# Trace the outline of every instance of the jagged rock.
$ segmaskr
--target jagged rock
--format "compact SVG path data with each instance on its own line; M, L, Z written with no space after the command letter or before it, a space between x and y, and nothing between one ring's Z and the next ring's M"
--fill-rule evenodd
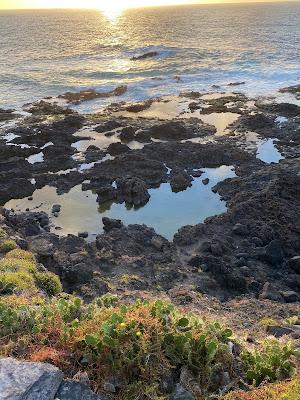
M116 199L117 195L117 190L113 187L110 185L106 185L102 187L101 187L96 191L98 196L97 198L97 202L100 204L107 203L105 202L111 201Z
M123 227L124 226L121 220L106 218L108 217L103 217L102 220L103 224L103 228L106 233L110 232L113 229L119 229Z
M59 369L54 366L49 364L24 362L9 358L2 358L0 361L0 400L53 400L58 389L63 379L63 374Z
M123 178L116 181L117 184L118 196L121 200L133 205L138 206L146 204L150 200L150 195L147 189L145 182L139 178L135 177L129 178Z
M120 134L119 137L121 141L130 141L134 139L135 131L135 129L133 127L129 126L122 129Z
M134 56L130 59L133 61L145 60L143 59L145 59L154 57L158 55L158 52L156 51L150 51L152 52L148 52L138 56Z
M177 192L182 191L193 185L192 184L193 178L187 172L183 170L184 171L173 170L171 174L171 177L170 184L173 192Z
M117 142L116 143L112 143L108 146L107 150L110 155L114 156L126 153L130 151L130 149L127 145Z
M78 233L78 237L83 238L87 238L89 235L89 233L85 231L86 232L80 232Z
M104 400L104 397L101 397L92 392L88 387L79 382L69 381L64 381L59 388L59 389L56 395L56 400Z

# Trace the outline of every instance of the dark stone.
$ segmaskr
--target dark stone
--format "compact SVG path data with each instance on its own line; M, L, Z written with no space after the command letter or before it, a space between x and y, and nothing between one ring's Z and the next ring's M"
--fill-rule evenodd
M117 185L118 197L120 201L124 201L129 204L136 206L140 206L145 204L149 201L150 197L148 190L144 181L139 178L135 177L129 178L121 178L116 181Z
M78 237L85 238L86 238L90 235L89 234L88 232L79 232L78 235Z
M93 393L87 386L82 384L82 383L74 381L64 381L59 388L58 392L56 394L56 399L63 400L104 400L104 398Z
M134 139L135 133L135 129L133 127L129 126L122 129L120 134L119 137L121 140L122 141L130 141Z
M267 330L266 328L267 333L274 336L278 338L283 336L286 335L291 335L289 334L293 333L293 329L291 329L287 327L277 326L267 326Z
M130 149L127 145L117 142L116 143L112 143L109 145L107 150L110 155L114 156L126 153L130 151Z
M106 218L108 217L103 217L102 220L103 224L103 228L106 233L110 232L113 229L120 229L124 226L121 220Z
M204 185L208 185L209 181L209 178L206 178L202 180L202 181Z
M299 295L296 292L292 291L281 291L280 293L284 299L286 303L291 303L298 302L300 299Z
M296 256L292 257L292 258L288 260L288 266L294 270L297 274L300 274L300 256Z

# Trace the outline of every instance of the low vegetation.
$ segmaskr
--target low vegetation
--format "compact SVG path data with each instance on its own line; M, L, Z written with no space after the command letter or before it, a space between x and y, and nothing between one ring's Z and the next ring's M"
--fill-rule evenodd
M270 385L271 384L264 385L263 387L246 392L244 391L237 391L230 394L224 397L224 400L300 400L300 375L299 375L292 380Z
M11 356L32 361L51 362L63 370L68 377L72 378L75 374L86 372L91 386L96 391L102 389L104 384L113 380L118 382L116 399L147 399L168 400L170 392L162 382L171 381L173 389L176 382L180 382L189 389L196 399L208 399L212 393L220 397L219 391L226 383L244 381L253 386L273 382L292 377L296 372L295 360L299 353L292 344L273 340L269 340L251 350L235 344L236 340L232 331L216 322L201 318L192 313L183 313L171 303L160 301L137 301L132 304L120 304L116 296L108 294L96 299L90 304L86 304L79 298L63 293L59 278L50 272L41 270L32 253L18 249L11 249L0 261L0 356ZM299 400L299 380L295 379L289 382L264 386L246 393L241 391L231 393L223 400Z
M59 278L53 273L46 271L39 271L34 257L32 253L20 249L14 248L7 252L5 256L0 261L0 295L10 295L14 293L18 293L37 294L42 291L49 296L53 296L56 295L62 291L62 287Z

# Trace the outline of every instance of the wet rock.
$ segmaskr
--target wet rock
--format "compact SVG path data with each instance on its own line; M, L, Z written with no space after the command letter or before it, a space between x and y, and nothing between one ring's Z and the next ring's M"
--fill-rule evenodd
M4 204L5 203L11 199L16 198L14 199L24 198L29 196L33 194L35 187L28 179L22 178L12 178L8 182L6 178L4 183L0 181L0 204Z
M17 118L19 116L16 114L14 114L14 110L10 109L0 109L0 122L3 122Z
M139 131L141 132L136 133L135 138L136 141L143 143L151 142L151 135L150 131L146 130Z
M267 333L274 336L278 338L283 336L286 335L291 335L289 334L293 333L293 329L291 329L287 327L277 326L267 326L267 330L266 328Z
M156 51L150 51L152 52L148 52L141 55L132 57L131 60L134 61L138 61L143 60L148 58L152 58L158 56L158 52Z
M121 220L106 218L108 217L103 217L102 220L103 224L103 228L106 233L110 232L113 229L120 229L124 226Z
M182 171L175 169L171 171L171 175L170 184L173 192L179 192L184 190L192 186L192 183L193 179L186 171Z
M149 131L152 138L164 140L181 140L193 137L196 135L192 132L187 130L186 126L182 123L180 122L172 121L159 125L155 125L149 128Z
M129 178L121 178L116 181L117 184L118 198L126 202L135 206L140 206L145 204L149 201L150 197L148 190L144 181L139 178L135 177Z
M29 108L25 110L35 115L67 115L74 114L75 112L69 108L65 108L60 106L56 104L50 103L43 100L40 101L32 104L30 108Z
M285 103L275 103L273 104L257 104L258 107L266 112L286 117L295 117L299 115L300 115L300 107L295 104Z
M252 115L248 115L242 116L237 122L239 130L240 128L244 129L257 132L262 133L267 129L267 130L271 129L275 127L274 120L274 118L271 118L267 116L262 113L257 113L259 114Z
M78 237L85 238L87 238L89 235L89 233L85 231L86 232L80 232L78 233Z
M49 364L24 362L9 358L2 358L0 361L0 383L1 391L0 395L1 399L18 400L53 400L63 378L63 373L57 368Z
M86 163L90 163L95 162L100 160L104 157L105 153L105 152L99 149L98 147L94 146L89 146L86 151L85 154L85 159Z
M134 139L135 133L135 129L133 127L129 126L122 129L120 134L119 137L121 140L122 141L132 141Z
M247 82L244 81L240 81L242 82L231 82L227 85L230 86L238 86L243 85Z
M292 257L292 258L288 260L288 266L293 269L296 273L300 274L300 256L296 256Z
M204 185L208 185L209 181L209 178L206 178L202 180L202 182Z
M284 93L290 93L295 94L300 93L300 85L293 85L295 86L291 86L284 88L279 89L279 92Z
M95 98L105 98L109 97L120 96L124 94L127 90L127 86L123 85L118 87L111 91L105 92L97 92L97 91L93 89L80 91L81 92L67 92L62 95L57 96L63 99L68 103L77 104L79 104L85 101L97 99Z
M117 142L116 143L112 143L109 145L107 150L110 155L114 156L126 153L130 151L130 149L127 145Z
M61 210L61 205L57 204L56 204L52 206L52 211L50 211L54 214L55 213L59 213Z
M117 190L113 187L110 185L106 185L96 190L98 197L97 196L97 201L100 205L109 201L113 201L117 199Z
M113 130L121 127L122 126L120 122L114 119L112 120L110 120L103 123L94 128L94 131L101 133Z
M171 395L170 400L195 400L194 396L188 391L180 384L176 384L175 390L173 394Z
M154 100L145 100L147 101L136 103L131 104L127 106L126 106L125 110L128 112L136 113L141 112L147 109L152 105L153 101Z
M103 400L105 399L101 396L97 395L91 391L88 387L83 384L79 382L71 381L64 381L59 388L58 392L56 394L56 400Z

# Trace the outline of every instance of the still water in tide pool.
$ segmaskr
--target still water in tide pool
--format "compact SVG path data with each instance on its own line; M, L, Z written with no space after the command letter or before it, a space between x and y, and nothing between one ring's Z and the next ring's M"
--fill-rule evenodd
M124 224L145 224L155 229L157 233L171 240L179 228L185 225L193 225L204 221L207 217L220 214L226 211L226 203L220 199L220 195L211 190L215 184L228 178L236 177L233 167L224 165L217 168L208 168L202 169L203 173L200 178L195 178L191 187L179 193L172 193L169 183L162 183L159 188L149 190L151 197L148 203L143 207L136 209L125 204L106 203L100 206L96 201L97 195L89 191L83 192L80 185L73 188L68 194L57 195L55 188L47 186L34 192L32 201L25 199L9 201L4 207L18 211L31 210L43 210L50 213L53 204L60 204L62 208L58 217L52 217L53 224L61 229L57 230L53 227L52 231L60 235L73 234L85 231L89 232L89 239L92 240L95 236L103 231L102 217L121 219ZM201 180L209 178L209 183L205 186Z

